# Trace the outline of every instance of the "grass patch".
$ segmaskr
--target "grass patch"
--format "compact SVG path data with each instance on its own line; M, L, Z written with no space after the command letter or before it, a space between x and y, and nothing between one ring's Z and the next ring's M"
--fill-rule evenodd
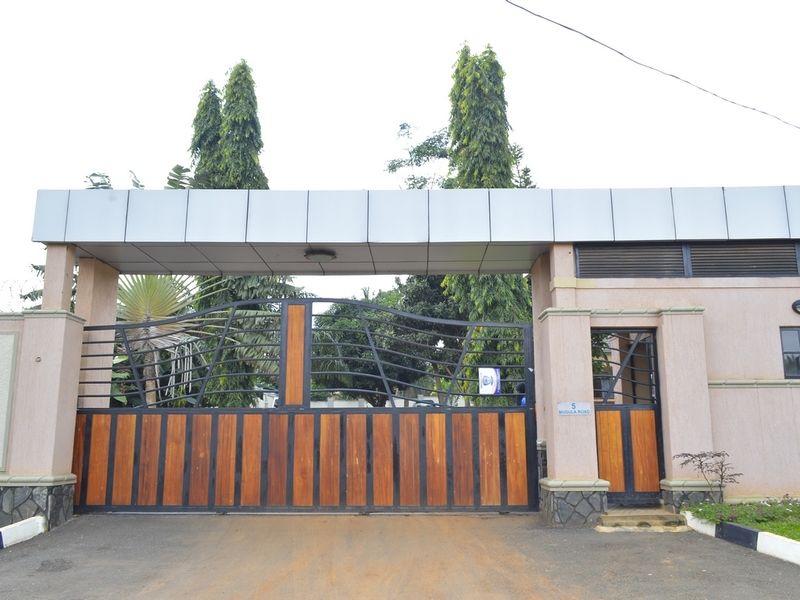
M688 508L695 516L717 524L723 521L735 523L800 541L800 499L794 499L787 496L782 499L769 500L757 503L730 504L704 503L692 505Z

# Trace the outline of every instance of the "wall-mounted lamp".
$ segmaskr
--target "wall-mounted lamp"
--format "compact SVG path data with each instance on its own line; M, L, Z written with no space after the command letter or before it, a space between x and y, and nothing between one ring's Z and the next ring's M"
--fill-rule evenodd
M796 300L792 305L792 309L796 312L800 314L800 300Z
M337 258L335 251L324 249L314 249L310 248L305 251L304 255L305 259L314 262L331 262Z

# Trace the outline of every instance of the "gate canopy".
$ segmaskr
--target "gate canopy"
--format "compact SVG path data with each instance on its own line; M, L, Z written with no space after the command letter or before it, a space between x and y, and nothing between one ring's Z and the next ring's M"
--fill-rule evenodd
M594 242L766 239L800 238L800 187L796 186L750 188L585 189L508 189L357 191L188 190L67 190L38 192L33 241L77 245L79 257L95 257L123 273L252 274L408 274L529 272L535 258L555 242Z

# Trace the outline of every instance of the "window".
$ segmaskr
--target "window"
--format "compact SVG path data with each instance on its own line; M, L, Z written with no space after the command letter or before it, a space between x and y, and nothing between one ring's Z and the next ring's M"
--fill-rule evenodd
M781 328L781 337L785 378L800 378L800 328Z

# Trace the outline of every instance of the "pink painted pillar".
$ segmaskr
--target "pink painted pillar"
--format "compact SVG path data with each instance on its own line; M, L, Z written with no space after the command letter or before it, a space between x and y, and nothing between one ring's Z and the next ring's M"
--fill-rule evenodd
M665 478L661 483L665 504L677 510L682 504L706 499L711 488L700 476L689 467L681 467L679 460L672 459L674 455L682 453L695 453L714 450L705 345L704 317L702 308L665 309L661 316L658 331L658 356L661 417Z
M593 406L593 395L590 310L576 307L576 285L573 246L569 244L553 244L548 254L539 257L533 267L534 345L536 388L536 413L539 433L546 446L548 475L540 479L540 505L546 519L556 526L593 526L607 507L606 495L609 483L598 478L595 424ZM589 407L589 415L559 414L559 404L577 402Z
M94 258L80 258L75 313L86 321L86 325L110 325L116 322L118 276L119 272L112 267ZM114 342L114 330L86 331L83 337L85 354L101 355L82 359L81 366L84 380L89 380L106 382L111 382ZM83 408L101 408L110 406L111 383L96 383L94 384L81 384L79 391L79 406Z

